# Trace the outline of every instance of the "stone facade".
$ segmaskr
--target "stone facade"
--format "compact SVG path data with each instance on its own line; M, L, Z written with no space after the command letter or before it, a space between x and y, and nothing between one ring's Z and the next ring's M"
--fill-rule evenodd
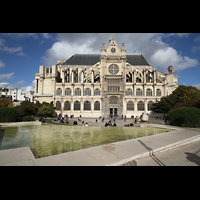
M101 54L76 54L67 60L58 60L58 64L48 68L44 66L40 66L39 73L35 74L35 101L43 102L44 101L49 102L53 101L58 114L69 115L88 117L96 117L103 116L107 117L111 115L118 116L125 115L128 117L141 115L143 112L150 113L150 109L153 102L159 101L161 97L171 94L178 86L178 80L176 74L174 76L173 67L169 66L167 74L158 71L147 63L147 62L142 55L131 54L126 54L125 46L123 42L121 49L113 37L106 49L104 42L102 45L101 50Z

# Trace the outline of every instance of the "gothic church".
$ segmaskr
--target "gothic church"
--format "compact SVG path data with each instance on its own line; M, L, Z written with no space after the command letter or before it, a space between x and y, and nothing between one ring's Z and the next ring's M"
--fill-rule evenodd
M125 45L122 43L121 49L113 37L106 48L105 44L103 42L101 49L101 54L75 54L67 60L58 60L57 65L53 65L49 68L40 65L39 72L35 74L35 101L44 102L53 102L56 108L57 114L66 115L70 115L88 117L95 117L104 116L104 117L125 115L128 117L141 115L143 113L150 113L152 104L163 97L172 93L178 86L178 79L176 74L174 76L173 67L169 65L167 74L158 71L147 63L142 54L126 54Z

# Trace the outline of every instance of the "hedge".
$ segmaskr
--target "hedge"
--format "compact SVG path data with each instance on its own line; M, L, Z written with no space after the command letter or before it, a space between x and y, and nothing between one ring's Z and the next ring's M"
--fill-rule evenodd
M0 107L0 122L17 122L19 118L19 111L14 108L10 107Z
M22 121L35 121L34 118L35 117L29 116L23 116L22 119Z
M171 125L183 127L191 127L195 128L200 127L200 109L193 107L180 107L169 111L167 114L166 120L168 120Z

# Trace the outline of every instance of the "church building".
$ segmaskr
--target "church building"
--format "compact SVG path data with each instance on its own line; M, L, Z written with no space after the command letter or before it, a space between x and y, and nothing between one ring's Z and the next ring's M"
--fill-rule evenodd
M101 54L75 54L67 60L58 60L57 65L52 65L52 67L39 66L39 73L35 73L35 101L44 102L53 102L56 108L57 114L66 115L73 115L76 117L97 117L102 116L106 117L113 116L125 116L129 117L134 116L139 116L143 113L151 113L151 107L154 102L158 101L164 96L170 95L178 86L178 80L177 75L174 75L173 67L169 66L166 74L158 71L147 63L142 54L126 54L125 45L126 44L122 43L121 49L113 37L106 48L105 43L102 44L101 50Z

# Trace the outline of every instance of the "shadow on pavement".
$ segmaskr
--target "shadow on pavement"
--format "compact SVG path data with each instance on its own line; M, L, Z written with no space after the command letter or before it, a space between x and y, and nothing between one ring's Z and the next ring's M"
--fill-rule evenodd
M140 140L138 140L149 152L149 156L160 166L166 166L157 158L156 157L153 152L153 151L150 147L146 146L146 144Z
M198 165L199 167L200 165L200 157L197 155L196 155L200 150L198 152L194 153L185 152L185 153L187 156L186 157L188 160L189 161L194 163Z

